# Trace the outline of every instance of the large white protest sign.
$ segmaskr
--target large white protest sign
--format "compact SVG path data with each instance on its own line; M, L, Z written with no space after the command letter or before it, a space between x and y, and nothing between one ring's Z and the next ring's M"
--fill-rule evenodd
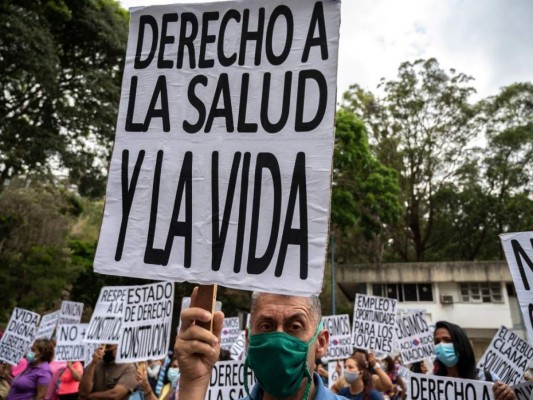
M516 396L517 400L531 400L533 392L533 381L529 381L531 382L525 382L515 385L511 386Z
M246 330L242 330L236 341L235 341L231 347L230 351L230 355L231 359L235 360L239 360L243 358L243 354L245 354L246 339L245 334L246 336Z
M512 233L500 235L506 258L510 269L527 332L529 344L533 346L533 232L522 232L520 233Z
M355 348L374 350L385 353L391 353L393 349L394 331L395 327L397 300L382 297L357 294L354 305L354 315L352 327L353 339L352 343Z
M411 364L434 356L434 343L433 334L424 316L424 312L420 312L408 313L396 318L395 334L402 359L405 364Z
M412 373L410 376L410 383L409 392L411 400L454 400L458 399L471 400L494 400L492 388L493 383L489 382L445 377Z
M325 361L349 358L353 352L352 339L352 334L350 326L349 314L341 314L343 315L328 316L322 317L324 328L328 329L330 338L327 354L323 357Z
M35 336L40 317L37 313L20 308L15 307L1 339L0 340L0 360L8 363L12 365L17 365L24 355L30 348Z
M60 311L58 310L51 313L42 316L37 332L34 339L51 339L53 335L57 325L59 319Z
M101 289L97 303L94 310L84 338L84 342L89 343L114 344L118 344L119 342L123 318L125 296L128 286L108 286Z
M76 324L80 323L82 315L84 305L80 302L66 301L62 301L61 305L60 314L58 325L67 324Z
M328 230L334 122L336 103L336 72L340 18L340 1L278 0L249 0L194 4L181 4L135 8L130 15L130 29L114 148L109 171L105 211L95 262L95 271L108 274L209 284L215 283L234 288L303 295L321 292Z
M132 286L127 288L124 301L124 314L116 360L117 363L122 363L164 358L167 354L170 344L170 338L174 296L174 283L168 282L160 282L152 284L139 286Z
M85 335L88 324L63 324L58 327L57 344L55 350L54 361L85 361L88 357L86 353L87 349L85 344L82 342Z
M237 340L241 333L239 321L239 317L232 317L228 318L224 318L223 327L221 333L221 348L229 351Z
M227 361L220 361L215 364L212 370L210 380L210 384L206 395L205 400L215 400L238 399L246 397L245 387L244 389L245 370L243 361L235 360L231 360ZM251 391L255 383L255 377L251 369L249 367L245 374L248 381L249 390Z
M533 358L533 348L525 341L513 332L502 325L493 338L489 346L478 363L478 368L491 371L497 375L501 381L509 385L517 384L521 379L529 363Z

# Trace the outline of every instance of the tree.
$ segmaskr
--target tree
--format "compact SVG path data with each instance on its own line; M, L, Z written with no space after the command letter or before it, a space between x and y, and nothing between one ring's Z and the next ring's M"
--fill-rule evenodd
M22 0L16 2L0 1L0 94L0 191L12 178L32 172L48 172L59 167L64 168L69 172L71 182L77 184L81 193L96 196L103 194L104 168L113 136L120 89L121 69L127 35L127 14L114 0Z
M473 128L477 109L467 101L474 90L469 84L472 78L454 70L444 71L435 59L403 63L399 68L397 80L383 81L380 86L385 94L380 98L354 85L344 96L344 106L353 111L364 120L379 160L389 167L393 168L400 173L401 201L405 206L403 218L398 223L389 225L389 232L393 241L393 248L401 261L424 261L431 236L434 228L436 207L435 196L443 186L452 181L465 159L467 147L478 132Z

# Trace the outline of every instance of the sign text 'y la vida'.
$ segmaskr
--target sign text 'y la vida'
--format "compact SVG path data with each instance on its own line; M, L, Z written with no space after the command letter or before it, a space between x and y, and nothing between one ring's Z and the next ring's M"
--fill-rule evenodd
M99 273L204 283L218 283L228 287L305 295L319 292L321 288L328 226L335 103L340 1L290 1L250 1L158 6L134 9L130 21L130 31L115 143L109 175L105 214L94 268Z

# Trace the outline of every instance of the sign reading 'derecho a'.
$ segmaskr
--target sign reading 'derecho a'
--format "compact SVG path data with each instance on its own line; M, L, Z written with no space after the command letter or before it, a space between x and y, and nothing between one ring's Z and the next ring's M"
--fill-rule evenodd
M114 149L109 174L105 213L94 268L100 273L166 280L218 283L229 287L305 295L321 291L328 225L335 104L340 1L278 0L250 0L195 4L179 4L132 9L125 68Z

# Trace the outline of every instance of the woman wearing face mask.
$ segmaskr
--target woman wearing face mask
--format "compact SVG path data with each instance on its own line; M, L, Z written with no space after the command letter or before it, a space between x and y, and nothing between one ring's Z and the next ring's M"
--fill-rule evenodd
M379 392L373 388L372 377L370 373L367 369L364 360L353 358L349 358L345 360L343 376L349 384L349 386L341 389L338 394L352 400L382 400L383 398Z
M462 328L455 324L445 321L438 321L435 326L434 337L436 359L434 363L434 374L440 376L496 382L493 387L494 396L496 400L514 400L516 397L508 385L498 382L499 378L494 374L489 371L476 368L475 358L473 348L468 337Z
M18 375L12 382L10 392L5 400L30 400L28 399L40 400L44 399L51 380L52 374L49 364L52 360L54 356L54 345L51 340L43 339L38 339L33 344L30 351L25 356L27 360L28 364L25 370Z

